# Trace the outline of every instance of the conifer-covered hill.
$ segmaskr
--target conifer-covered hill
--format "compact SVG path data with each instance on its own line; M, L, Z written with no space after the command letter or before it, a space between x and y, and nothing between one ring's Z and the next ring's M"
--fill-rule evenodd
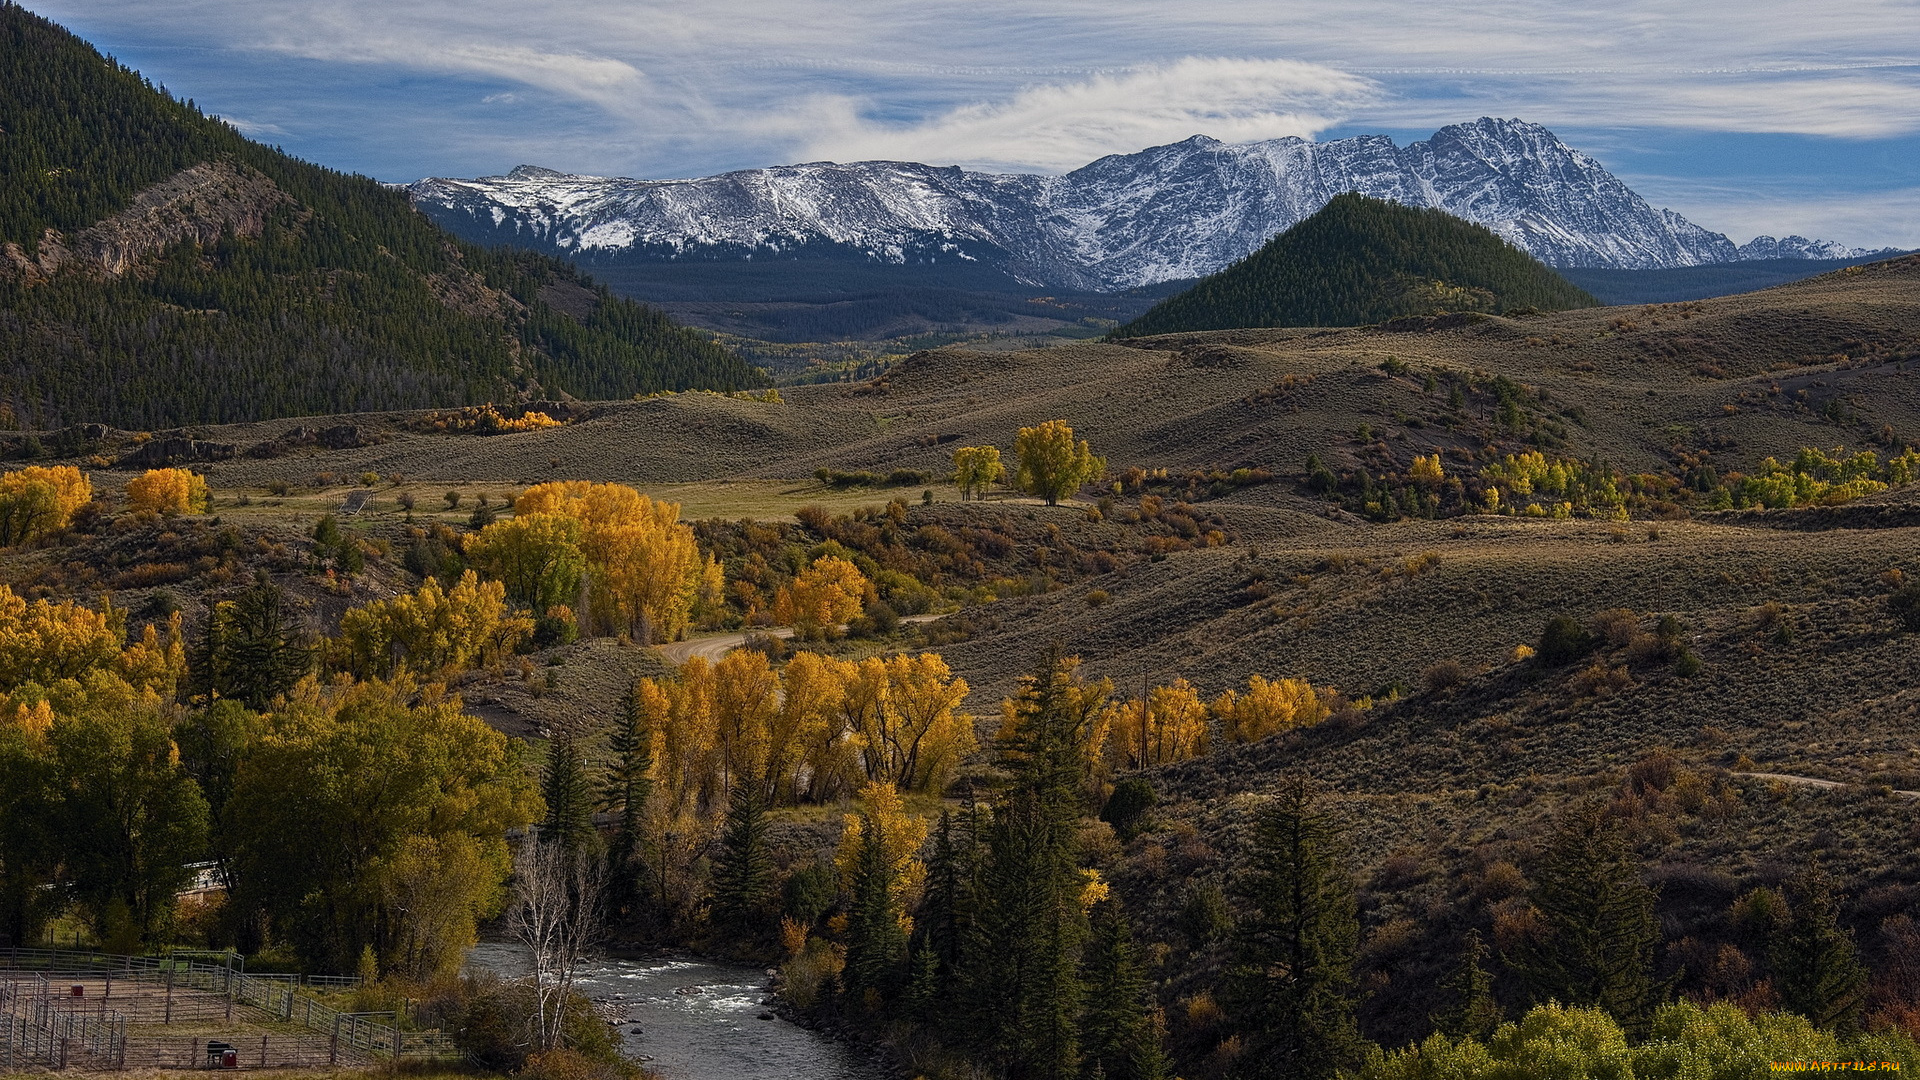
M732 353L644 306L611 295L566 263L537 254L490 252L456 241L413 211L403 193L302 161L242 137L232 127L165 93L55 24L0 0L0 401L16 425L43 428L90 421L140 429L307 414L457 405L524 394L609 398L667 389L744 387L762 382L761 374Z
M1113 334L1118 337L1255 327L1346 326L1376 323L1403 316L1458 312L1504 312L1519 309L1561 310L1595 305L1593 298L1489 229L1435 209L1413 208L1348 192L1245 259L1162 302Z

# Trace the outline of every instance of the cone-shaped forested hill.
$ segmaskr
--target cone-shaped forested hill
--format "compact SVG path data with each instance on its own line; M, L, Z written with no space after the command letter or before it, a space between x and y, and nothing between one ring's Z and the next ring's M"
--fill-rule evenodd
M230 126L171 96L60 27L12 3L0 2L0 425L48 428L86 421L139 429L312 414L446 406L525 396L626 397L655 390L757 386L763 376L737 356L648 307L614 297L564 262L539 255L488 251L458 242L412 210L403 192L305 162L244 138Z
M1118 337L1257 327L1364 325L1404 316L1456 312L1507 312L1521 309L1558 310L1595 305L1593 298L1489 229L1438 210L1413 208L1348 192L1340 196L1245 259L1155 306L1113 334Z

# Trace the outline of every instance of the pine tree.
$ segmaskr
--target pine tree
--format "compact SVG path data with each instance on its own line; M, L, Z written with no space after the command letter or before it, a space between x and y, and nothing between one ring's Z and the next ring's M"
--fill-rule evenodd
M1645 1035L1653 1011L1669 989L1654 979L1654 953L1660 937L1654 911L1655 891L1642 880L1640 865L1618 827L1607 819L1605 806L1596 803L1573 809L1562 819L1536 872L1530 899L1545 929L1543 937L1516 950L1507 960L1526 980L1535 1001L1555 1000L1566 1005L1597 1007L1609 1013L1633 1037Z
M603 794L603 806L620 817L612 854L615 877L623 894L632 888L640 872L642 827L653 786L652 730L641 704L638 680L632 682L622 699L621 712L608 743L614 759Z
M1082 1076L1088 1080L1163 1080L1166 1070L1157 1015L1148 983L1134 945L1130 924L1114 899L1101 903L1083 963L1086 1007L1081 1024L1081 1042L1084 1054Z
M775 868L768 848L765 808L757 783L738 783L733 786L721 850L714 872L713 900L716 917L739 931L752 934L761 931L774 890Z
M1788 886L1788 916L1776 932L1770 953L1782 1002L1787 1008L1808 1018L1815 1026L1848 1034L1858 1033L1868 977L1850 932L1839 925L1839 901L1833 891L1832 879L1817 866L1797 876Z
M542 775L542 793L547 806L547 815L541 827L543 839L558 843L569 853L576 852L598 840L592 817L592 797L580 756L570 737L557 734L550 742L547 760Z
M1305 1080L1328 1077L1355 1061L1361 1045L1354 1018L1355 1002L1353 968L1358 932L1356 901L1337 826L1315 805L1308 779L1298 774L1286 778L1277 794L1257 815L1245 872L1236 885L1247 913L1234 932L1228 980L1228 1008L1247 1040L1237 1071L1247 1077Z
M1453 1004L1432 1018L1436 1029L1443 1034L1456 1038L1467 1037L1483 1040L1489 1037L1504 1016L1492 993L1492 978L1484 966L1490 952L1476 929L1470 929L1465 937L1458 967L1442 989Z
M851 904L848 914L846 959L841 978L849 1001L862 1008L873 1010L892 1000L898 990L908 941L894 897L894 872L885 849L882 826L869 814L863 814L864 826L860 835L853 876Z

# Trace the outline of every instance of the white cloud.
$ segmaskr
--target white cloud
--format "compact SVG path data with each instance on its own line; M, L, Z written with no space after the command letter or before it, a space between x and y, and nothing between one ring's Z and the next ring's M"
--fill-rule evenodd
M1738 244L1762 234L1778 237L1793 235L1833 240L1853 246L1875 249L1888 246L1920 250L1920 186L1842 194L1796 190L1768 190L1762 185L1733 186L1708 184L1681 178L1634 177L1628 181L1654 203L1670 205L1697 223L1725 233Z
M1205 133L1229 142L1292 136L1310 138L1380 95L1371 81L1319 65L1287 61L1189 57L1170 64L1149 66L1070 82L1030 85L1000 101L967 103L916 124L883 124L861 116L848 99L820 102L805 120L821 126L805 145L807 158L845 160L880 158L1054 171L1076 168L1106 154L1128 152Z

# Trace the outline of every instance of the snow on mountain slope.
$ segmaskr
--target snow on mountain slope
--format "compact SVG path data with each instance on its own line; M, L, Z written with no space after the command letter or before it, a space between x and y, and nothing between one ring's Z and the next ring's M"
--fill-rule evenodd
M1551 265L1632 269L1690 266L1758 258L1834 258L1857 253L1832 242L1761 237L1742 248L1668 210L1653 208L1593 159L1563 143L1546 128L1520 121L1485 118L1441 129L1427 140L1399 148L1384 135L1315 143L1293 138L1230 145L1204 136L1098 161L1062 176L992 174L903 162L816 163L743 171L699 179L654 181L578 176L523 165L504 177L423 180L408 187L416 206L456 232L486 242L508 242L591 258L638 261L836 256L896 263L963 259L990 262L1032 285L1109 292L1212 273L1234 263L1346 190L1438 209L1484 224Z

